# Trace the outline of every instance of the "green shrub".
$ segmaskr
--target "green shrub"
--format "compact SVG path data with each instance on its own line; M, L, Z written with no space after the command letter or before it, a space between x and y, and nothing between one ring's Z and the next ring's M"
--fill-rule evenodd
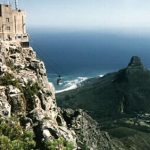
M56 139L52 141L47 141L43 144L45 144L45 150L73 150L74 148L74 147L72 143L67 141L62 137L58 138L60 139Z
M12 85L16 87L21 90L22 90L22 89L18 80L14 78L15 77L11 74L7 73L2 77L0 79L0 85L4 85L7 86L8 85Z
M10 139L6 136L2 135L0 137L0 149L3 150L12 150L12 147Z
M13 72L15 68L13 63L10 61L6 61L6 65L11 68L12 71L13 69Z
M11 120L0 119L0 149L3 150L30 150L35 148L36 144L34 140L34 135L33 131L29 131L25 130L20 126L19 121L15 118L11 118Z
M29 82L26 86L25 89L25 91L28 95L33 96L38 94L40 88L38 84L39 83L35 83L33 84Z
M25 87L23 90L24 96L25 97L27 106L26 107L28 111L35 109L34 108L35 103L34 99L34 95L38 95L40 88L38 85L38 83L35 83L33 84L29 82Z
M3 85L12 85L13 83L13 81L14 77L10 74L6 73L3 77L0 78L0 84Z
M33 131L26 130L22 128L20 124L18 119L14 117L13 117L9 119L10 120L0 118L0 150L32 150L36 149L36 143L34 139L35 137ZM52 141L46 141L42 143L42 149L47 150L73 150L74 148L73 144L72 143L65 140L65 139L61 137L58 139L56 139Z

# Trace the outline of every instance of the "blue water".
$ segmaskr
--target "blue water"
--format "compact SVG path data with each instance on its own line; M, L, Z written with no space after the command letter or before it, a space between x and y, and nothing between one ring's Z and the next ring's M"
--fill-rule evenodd
M66 88L64 83L62 86L56 86L57 74L61 74L63 78L63 81L65 81L77 79L77 77L91 77L95 76L109 72L118 70L126 66L130 60L131 56L135 55L140 56L142 60L146 67L150 68L150 36L130 35L121 34L117 33L107 33L98 31L92 32L61 32L54 32L43 30L44 31L35 30L31 30L30 33L31 41L31 45L37 53L39 58L43 60L46 66L49 79L55 84L56 90Z

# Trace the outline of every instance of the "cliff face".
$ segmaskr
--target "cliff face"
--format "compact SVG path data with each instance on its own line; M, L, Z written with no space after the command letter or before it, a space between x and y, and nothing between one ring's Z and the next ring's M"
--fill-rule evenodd
M125 150L125 148L122 143L111 138L107 132L101 130L101 128L98 123L94 120L84 111L80 109L76 110L69 109L65 109L61 111L63 117L67 123L68 127L73 129L75 131L77 139L77 143L78 147L80 147L81 150Z
M49 82L46 74L46 70L43 62L37 59L36 54L31 47L27 48L22 48L19 44L11 42L2 42L0 45L0 115L5 118L9 118L11 116L18 116L20 119L23 126L27 129L33 128L37 137L37 141L41 142L43 140L51 140L55 139L59 137L64 137L68 141L74 142L74 146L76 146L76 137L74 131L67 128L66 122L64 120L61 116L57 107L55 97L55 91L53 85Z

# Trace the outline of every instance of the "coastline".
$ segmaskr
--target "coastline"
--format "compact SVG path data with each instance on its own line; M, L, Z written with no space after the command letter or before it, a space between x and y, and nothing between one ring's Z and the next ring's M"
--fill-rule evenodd
M76 89L81 86L82 86L82 82L83 83L90 79L100 77L100 78L104 76L105 75L102 74L98 75L90 77L78 77L72 80L68 80L64 81L65 82L60 85L64 84L63 89L57 90L57 88L55 93L57 93L55 94L61 93L75 89Z

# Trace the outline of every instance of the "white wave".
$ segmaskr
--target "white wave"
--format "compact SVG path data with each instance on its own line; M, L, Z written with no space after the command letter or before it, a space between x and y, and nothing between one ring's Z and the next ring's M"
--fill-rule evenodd
M75 89L81 86L81 83L90 78L91 77L87 78L89 77L78 77L77 79L73 80L64 81L63 86L64 84L64 89L60 90L57 90L56 93L60 93L71 90ZM98 76L98 77L102 77L105 75L101 74L99 75Z
M71 90L75 89L80 86L81 86L81 83L89 78L85 77L78 77L78 78L74 80L64 81L64 86L65 88L61 90L57 90L56 93L59 93Z
M105 76L101 74L99 75L98 76L98 77L102 77Z
M77 85L73 85L69 87L62 90L59 90L55 92L57 93L61 93L67 91L72 90L77 88Z

